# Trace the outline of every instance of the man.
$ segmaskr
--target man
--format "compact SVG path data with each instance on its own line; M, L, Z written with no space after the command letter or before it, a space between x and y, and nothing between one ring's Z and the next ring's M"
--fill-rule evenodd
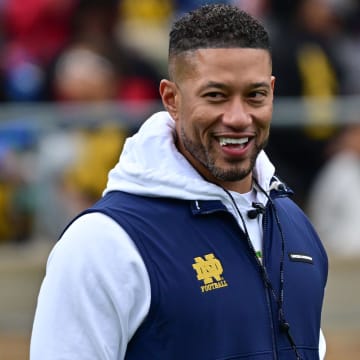
M175 23L170 34L169 61L169 80L161 80L160 91L166 112L157 113L144 123L137 134L127 140L118 164L110 173L107 187L101 200L74 220L64 233L49 257L46 276L41 289L32 336L31 359L259 359L318 359L323 357L323 342L320 329L321 311L327 274L327 257L318 237L304 214L287 196L292 192L274 176L274 168L263 150L268 140L272 111L274 80L272 76L268 34L257 21L235 7L224 5L208 5L186 15Z

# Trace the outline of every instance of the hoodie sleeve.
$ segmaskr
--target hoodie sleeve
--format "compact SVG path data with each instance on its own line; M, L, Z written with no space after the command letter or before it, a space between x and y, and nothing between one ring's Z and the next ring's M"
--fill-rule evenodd
M117 223L105 215L98 213L92 213L80 217L69 227L52 251L48 260L45 277L40 290L31 339L30 360L76 360L89 359L114 360L123 359L128 342L147 314L150 304L150 283L145 266L131 239Z

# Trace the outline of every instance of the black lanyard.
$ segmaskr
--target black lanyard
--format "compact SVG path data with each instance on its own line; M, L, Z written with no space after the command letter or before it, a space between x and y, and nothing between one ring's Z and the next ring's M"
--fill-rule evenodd
M295 353L297 360L302 360L298 352L296 344L290 332L290 326L285 318L283 309L284 297L284 267L285 245L285 239L277 212L272 200L265 190L261 188L255 179L254 180L256 185L267 198L271 207L272 207L281 239L281 247L280 270L280 276L279 297L276 293L268 275L266 268L263 263L259 259L253 246L250 237L243 215L241 213L231 192L223 188L225 192L230 198L243 225L243 228L248 245L258 265L264 285L269 290L278 306L279 324L281 329L286 335L291 346Z

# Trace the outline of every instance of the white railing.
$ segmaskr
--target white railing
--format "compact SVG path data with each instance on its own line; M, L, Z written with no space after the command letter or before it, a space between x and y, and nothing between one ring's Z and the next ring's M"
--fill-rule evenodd
M51 129L65 125L72 127L84 126L109 120L118 122L122 126L137 127L151 112L163 110L161 102L136 102L132 103L105 102L101 103L83 103L71 104L49 103L0 103L0 129L15 121L27 121L40 128ZM273 126L294 126L309 125L314 119L314 115L321 117L321 113L331 118L334 124L343 124L360 122L360 95L329 98L321 98L275 97L274 106Z
M70 204L64 204L65 199L58 191L58 182L60 174L56 172L56 161L60 161L57 155L63 155L62 161L68 161L73 154L65 154L69 149L61 146L55 149L50 139L45 148L37 146L47 138L59 133L66 135L75 131L88 128L95 129L110 123L124 130L125 134L133 132L152 113L163 109L160 102L128 103L109 102L98 104L58 104L48 103L44 104L28 103L0 104L0 242L12 238L21 237L16 230L23 226L22 230L26 237L47 236L55 239L61 229L72 215L71 195L69 195ZM347 124L360 123L360 95L330 99L275 98L274 106L273 127L283 128L290 127L302 127L308 125L330 125L341 126ZM42 162L47 155L47 167L54 157L54 165L51 169L52 173L48 173ZM13 153L7 158L6 152L10 149Z

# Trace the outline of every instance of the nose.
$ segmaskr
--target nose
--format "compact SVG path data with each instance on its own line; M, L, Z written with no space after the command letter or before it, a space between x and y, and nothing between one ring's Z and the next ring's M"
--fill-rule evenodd
M252 121L252 117L249 108L244 100L239 98L235 98L228 102L223 115L223 121L224 125L235 128L244 128L250 125Z

